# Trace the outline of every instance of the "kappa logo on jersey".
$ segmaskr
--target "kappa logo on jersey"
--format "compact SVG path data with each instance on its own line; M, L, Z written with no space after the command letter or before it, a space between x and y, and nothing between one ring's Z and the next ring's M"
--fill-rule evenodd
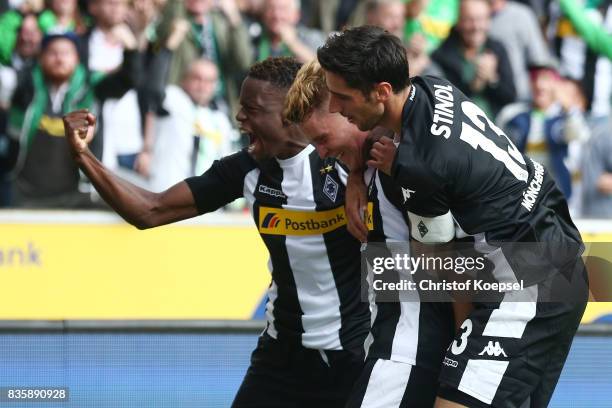
M424 222L421 220L417 226L422 239L429 231Z
M416 191L415 190L411 190L407 188L405 188L401 187L403 196L404 204L408 201L407 200L411 198L411 194L416 193Z
M280 219L277 215L276 213L268 213L262 222L262 227L265 228L277 228L280 223Z
M328 174L326 177L323 189L324 194L333 202L337 201L336 200L339 187L339 184Z
M480 355L484 355L485 353L489 356L493 356L498 357L501 355L505 356L503 357L508 357L498 341L494 342L493 341L489 341L487 346L478 354Z
M445 357L443 363L444 365L455 368L458 367L458 361L450 359L450 358Z
M263 185L259 185L258 191L263 194L265 194L269 195L273 197L283 198L283 199L287 198L285 194L280 190L276 189Z
M259 207L259 223L258 228L260 233L272 235L294 235L298 236L309 235L317 235L327 233L347 224L344 207L339 207L334 209L323 211L296 211L278 208L264 207Z

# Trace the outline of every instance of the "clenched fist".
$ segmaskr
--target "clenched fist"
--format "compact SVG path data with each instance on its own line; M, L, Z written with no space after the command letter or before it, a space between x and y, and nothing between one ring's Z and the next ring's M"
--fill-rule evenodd
M66 139L73 154L79 154L85 151L92 140L94 136L96 117L86 109L75 111L69 113L63 117L64 129Z
M392 138L384 136L373 144L370 150L370 155L371 159L367 161L367 165L377 169L390 176L392 171L392 166L395 156L397 148Z

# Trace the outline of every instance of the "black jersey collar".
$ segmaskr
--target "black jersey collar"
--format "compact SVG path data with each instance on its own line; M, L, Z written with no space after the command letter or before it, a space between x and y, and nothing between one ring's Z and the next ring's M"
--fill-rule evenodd
M402 120L404 121L412 111L412 107L413 107L416 95L416 84L412 81L410 87L411 85L410 93L404 104L402 112Z

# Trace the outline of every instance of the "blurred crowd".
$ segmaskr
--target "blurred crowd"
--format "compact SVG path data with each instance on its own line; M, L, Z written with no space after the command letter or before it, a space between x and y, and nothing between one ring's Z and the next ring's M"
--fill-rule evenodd
M412 75L435 75L447 78L491 116L518 148L546 166L569 200L575 217L612 218L612 0L109 0L0 0L0 207L35 208L89 208L103 206L70 157L63 134L62 116L71 110L85 108L98 114L98 127L92 151L109 168L141 186L160 192L188 176L202 173L216 159L246 144L235 126L239 87L250 64L271 56L293 56L304 62L313 59L329 33L360 24L380 25L404 41Z

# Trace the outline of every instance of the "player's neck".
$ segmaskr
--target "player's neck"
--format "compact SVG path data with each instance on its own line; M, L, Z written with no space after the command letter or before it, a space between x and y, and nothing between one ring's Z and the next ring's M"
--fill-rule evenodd
M282 160L290 158L295 156L301 152L305 148L309 145L309 141L304 135L303 133L298 130L292 125L287 131L288 132L288 136L283 145L282 151L279 152L276 157Z
M379 125L380 126L392 130L397 134L401 133L402 115L405 103L407 102L409 96L413 85L410 85L397 94L393 94L386 103L385 113Z

